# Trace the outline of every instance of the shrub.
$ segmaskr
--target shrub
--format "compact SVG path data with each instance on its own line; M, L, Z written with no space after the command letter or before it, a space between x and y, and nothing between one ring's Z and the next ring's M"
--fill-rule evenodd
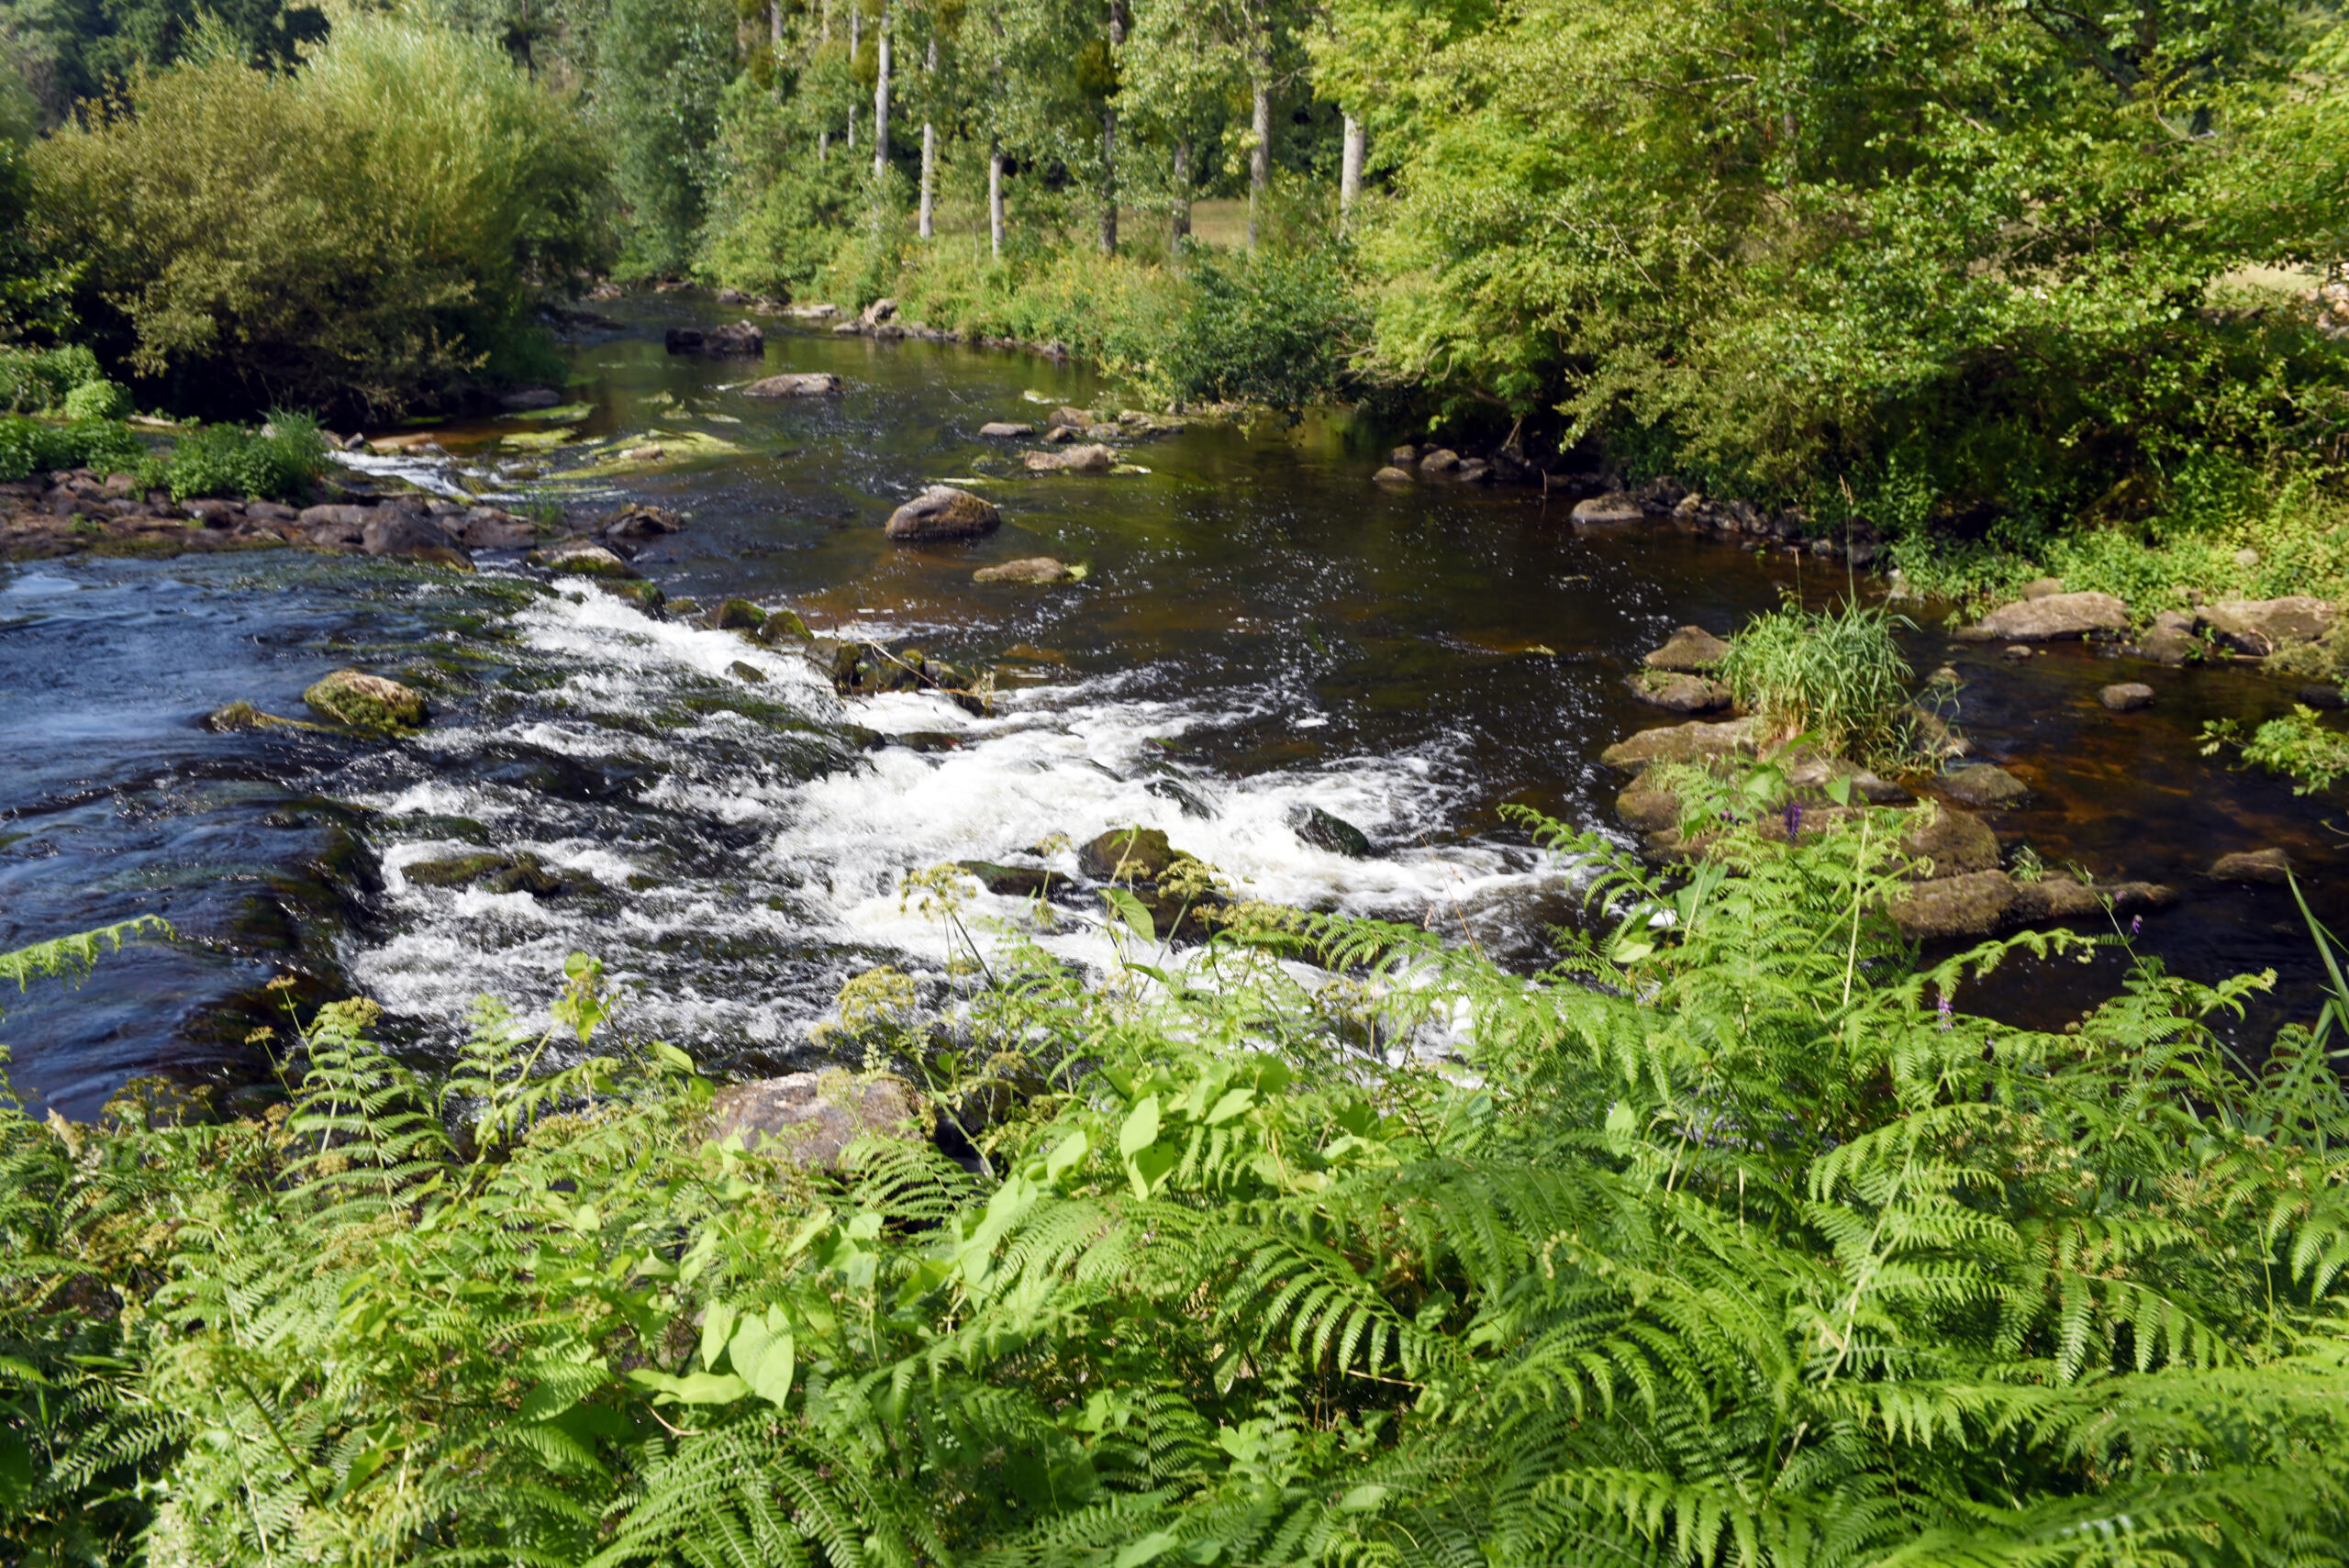
M492 42L354 14L291 75L251 70L227 55L132 77L122 99L34 147L35 228L49 254L83 263L74 303L101 355L156 382L173 406L217 415L284 405L387 415L488 380L543 369L547 341L532 313L544 290L560 289L599 259L603 183L596 148L568 107L519 73Z
M2244 762L2293 778L2296 795L2324 792L2349 772L2349 738L2322 727L2316 710L2296 703L2290 715L2261 723L2248 740L2242 740L2238 724L2232 720L2213 720L2205 724L2203 755L2214 755L2226 744L2239 745Z
M1914 674L1894 638L1892 617L1883 611L1850 606L1814 613L1792 604L1757 617L1731 638L1719 674L1742 703L1782 737L1809 733L1824 750L1879 765L1906 766L1913 762L1916 745L1909 685Z
M48 350L0 348L0 413L39 413L62 409L75 388L103 380L103 373L95 354L86 347L77 345ZM118 417L100 414L76 417Z
M132 398L127 389L116 383L102 378L84 382L70 390L62 403L62 411L71 419L121 420L133 411Z
M303 498L328 465L327 446L314 419L281 412L260 432L229 426L213 426L190 431L180 437L165 473L174 500L205 495L261 496L284 502Z
M1160 377L1177 401L1237 401L1279 408L1294 417L1304 406L1335 395L1366 328L1366 317L1351 294L1341 250L1324 249L1290 255L1229 257L1195 250L1189 265L1192 298L1179 328L1158 357Z
M86 467L100 473L146 473L154 461L128 428L116 421L79 420L59 426L17 416L0 416L0 482L15 481L56 470Z

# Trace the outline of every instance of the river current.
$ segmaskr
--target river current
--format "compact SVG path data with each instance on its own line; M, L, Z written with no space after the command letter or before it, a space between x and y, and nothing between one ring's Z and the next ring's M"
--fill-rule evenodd
M978 718L931 695L842 700L796 655L638 608L576 579L545 586L485 555L477 574L295 552L0 564L0 949L148 912L179 933L108 959L84 985L0 996L17 1087L86 1118L128 1076L153 1071L228 1085L265 1080L271 977L295 974L304 998L365 994L419 1052L445 1050L478 994L539 1008L567 951L594 951L628 987L628 1022L731 1073L811 1062L807 1033L846 976L879 962L934 973L947 935L900 894L906 873L945 861L1034 857L1073 869L1073 846L1111 827L1156 826L1253 897L1431 924L1510 963L1538 964L1553 926L1580 917L1576 877L1503 815L1511 803L1611 831L1606 744L1668 717L1633 702L1623 679L1678 624L1725 632L1781 596L1883 592L1836 569L1652 527L1580 533L1537 490L1370 483L1396 433L1323 417L1292 427L1203 425L1133 445L1118 474L1030 477L980 424L1119 401L1085 369L963 347L770 330L763 363L668 355L662 329L713 316L672 295L628 306L627 327L574 342L561 415L434 429L432 447L358 466L452 492L649 499L691 517L636 562L672 595L793 605L820 634L886 639L997 673L996 709ZM2232 1031L2254 1048L2280 1018L2311 1013L2318 964L2288 890L2212 884L2198 874L2219 853L2282 843L2309 874L2319 913L2339 923L2324 807L2197 751L2203 718L2281 712L2292 692L2244 671L2160 669L2065 649L2016 666L1943 635L1939 606L1913 606L1912 661L1959 669L1961 728L2036 792L1993 825L2054 866L2171 883L2186 901L2146 920L2134 944L2199 981L2273 965L2284 984ZM211 734L196 721L231 699L296 716L308 682L351 664L425 687L437 717L417 740L375 745L304 730ZM907 549L882 537L888 511L928 484L951 479L1000 503L1006 527L978 545ZM2119 952L2089 963L2013 964L1973 1005L2050 1022L2114 984ZM477 849L533 855L564 883L557 896L417 885L404 868ZM1086 566L1079 584L974 584L975 567L1041 553ZM838 373L842 395L766 403L734 389L779 370ZM1375 853L1356 860L1307 843L1296 822L1311 806L1363 828ZM651 443L671 455L651 473L568 480L581 462ZM1039 939L1082 962L1102 943L1074 908ZM2109 715L2094 693L2119 678L2156 686L2152 712ZM1020 924L1021 901L981 895L972 913Z

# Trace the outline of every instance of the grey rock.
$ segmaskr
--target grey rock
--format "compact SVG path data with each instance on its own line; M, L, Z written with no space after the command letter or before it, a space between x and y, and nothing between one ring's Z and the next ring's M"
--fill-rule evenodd
M2065 592L2065 585L2061 579L2053 577L2043 577L2024 584L2018 592L2023 601L2031 601L2055 596Z
M1000 526L1001 513L994 505L968 492L950 486L935 486L895 510L886 526L886 537L907 543L977 538L992 532Z
M2281 848L2267 848L2256 851L2235 852L2222 856L2213 862L2205 874L2217 880L2283 885L2290 881L2294 869L2288 855Z
M1074 580L1075 573L1069 566L1052 557L1033 557L986 567L974 572L973 581L978 583L1011 582L1036 584L1048 584Z
M1732 755L1753 755L1756 749L1760 728L1758 719L1750 717L1710 723L1700 721L1642 731L1604 750L1600 761L1610 766L1635 771L1658 762L1695 762Z
M744 395L765 398L807 396L839 394L844 385L839 376L827 373L793 373L774 375L752 382L740 389Z
M2111 595L2095 592L2057 594L1999 606L1976 625L1960 629L1958 636L1966 640L2013 642L2029 642L2125 632L2130 623L2126 606Z
M1419 461L1419 466L1423 473L1446 473L1458 469L1462 461L1457 453L1448 449L1437 448L1426 452Z
M1025 455L1024 465L1030 473L1108 473L1116 466L1117 454L1113 449L1100 444L1074 445L1059 452L1031 452Z
M2151 686L2141 683L2115 683L2102 687L2099 694L2099 701L2105 708L2117 712L2135 711L2153 706L2155 694Z
M1684 626L1676 629L1664 645L1646 654L1643 661L1650 669L1684 673L1702 673L1717 668L1728 652L1728 642L1696 626Z
M1698 674L1647 670L1632 674L1627 683L1633 695L1640 701L1675 713L1699 714L1723 711L1734 706L1734 693L1720 683Z
M1904 833L1900 849L1919 864L1910 873L1918 880L1934 880L1973 873L1998 867L2001 856L1997 837L1980 819L1967 812L1938 806L1930 820Z
M1290 814L1289 824L1301 840L1317 848L1346 857L1359 859L1370 854L1371 842L1367 835L1352 824L1317 806L1308 805L1299 806Z
M1025 439L1035 435L1034 426L1026 423L1007 421L991 421L982 426L978 432L981 437L994 439Z
M2221 643L2237 651L2263 658L2285 648L2319 639L2328 632L2337 613L2331 603L2310 595L2290 595L2268 600L2226 600L2203 606L2200 619Z
M1933 941L1985 937L1997 932L2006 922L2016 897L2017 886L2004 871L1983 870L1924 883L1890 902L1887 910L1903 936L1913 941Z
M1414 476L1408 469L1397 466L1389 465L1379 468L1373 475L1374 483L1388 484L1408 484L1414 482Z
M1572 520L1578 525L1596 526L1629 523L1643 520L1647 513L1635 498L1627 494L1617 492L1577 502L1571 512Z
M2027 797L2031 791L2023 782L2003 769L1990 763L1975 763L1947 772L1938 782L1942 792L1969 806L1995 808L2011 806Z
M718 1091L710 1103L708 1131L714 1142L740 1137L745 1150L809 1168L837 1168L844 1151L862 1137L916 1142L928 1140L932 1114L908 1084L894 1077L862 1079L839 1070L794 1073L736 1085Z
M469 568L472 562L460 542L437 519L391 508L380 508L362 528L362 545L369 556L398 556Z

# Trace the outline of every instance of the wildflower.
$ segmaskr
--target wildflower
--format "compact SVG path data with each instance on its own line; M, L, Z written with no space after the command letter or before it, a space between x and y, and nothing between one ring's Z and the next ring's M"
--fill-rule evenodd
M2130 934L2132 938L2138 935L2142 929L2143 919L2142 915L2132 916L2130 929Z
M1798 833L1802 814L1801 803L1790 801L1786 807L1786 838L1789 843L1794 842Z
M1939 1018L1939 1030L1948 1032L1954 1026L1954 1006L1952 997L1947 991L1940 993L1937 1006Z

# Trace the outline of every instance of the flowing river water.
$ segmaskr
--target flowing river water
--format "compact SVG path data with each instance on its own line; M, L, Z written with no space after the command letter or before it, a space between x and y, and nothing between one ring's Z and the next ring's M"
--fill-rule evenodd
M1016 477L1017 450L976 436L981 423L1118 401L1085 369L955 346L771 331L763 364L668 355L661 329L711 314L676 295L629 306L628 326L571 345L574 416L439 429L440 452L364 463L430 484L508 492L569 459L529 444L549 431L662 443L688 459L608 485L691 516L636 563L672 595L793 604L820 633L895 639L998 674L996 709L982 719L929 695L840 701L800 657L639 609L575 580L548 588L484 555L479 574L291 551L143 561L74 558L0 568L0 949L148 912L168 917L181 940L133 946L80 986L0 996L17 1084L70 1117L89 1117L127 1077L154 1072L229 1086L266 1082L267 980L291 973L307 997L366 994L419 1051L445 1049L478 994L540 1007L567 951L594 951L629 986L628 1021L729 1073L779 1070L815 1059L807 1036L844 977L876 962L936 971L946 936L900 898L903 873L946 860L1052 857L1113 826L1154 825L1257 898L1430 923L1510 963L1539 964L1551 926L1581 918L1577 879L1503 814L1511 803L1612 831L1609 742L1670 717L1631 699L1624 677L1680 623L1725 632L1790 591L1822 603L1845 574L1655 526L1579 532L1537 492L1432 482L1388 490L1370 482L1393 436L1327 417L1291 428L1200 426L1132 447L1133 473ZM2292 691L2243 670L2165 670L2069 648L2010 666L1991 648L1949 642L1929 606L1908 641L1920 673L1948 661L1966 679L1955 716L1975 747L2036 792L1992 825L2052 864L2172 884L2184 902L2146 919L2134 945L2198 981L2273 966L2279 988L2229 1030L2254 1051L2280 1019L2312 1015L2320 966L2288 889L2213 884L2198 875L2220 853L2280 843L2303 869L2319 915L2341 924L2335 835L2323 803L2198 753L2202 719L2280 713ZM425 686L437 717L416 740L380 745L295 729L213 735L196 720L231 699L292 716L307 683L351 664ZM2007 966L1968 1006L2050 1022L2111 989L2123 955ZM1006 527L980 544L905 549L882 536L889 509L938 480L959 480L1002 504ZM417 885L403 867L478 848L534 854L565 882L560 896ZM1043 553L1089 567L1074 585L974 584L974 567ZM837 372L841 396L757 402L730 389L778 370ZM1307 844L1292 824L1310 806L1364 828L1375 852L1354 860ZM2110 715L2095 692L2120 678L2154 685L2152 711ZM1101 951L1075 908L1043 940L1080 962ZM1019 900L980 897L975 912L1018 921Z

